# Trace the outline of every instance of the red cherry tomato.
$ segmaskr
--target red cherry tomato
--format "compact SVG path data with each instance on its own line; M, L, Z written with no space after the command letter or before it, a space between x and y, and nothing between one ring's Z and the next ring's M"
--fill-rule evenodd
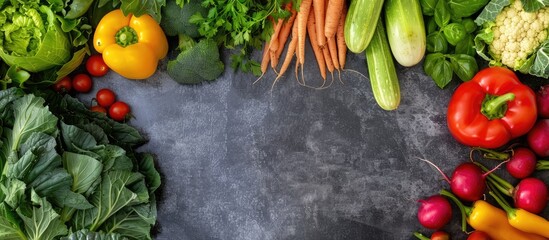
M72 86L71 79L67 76L65 76L65 77L56 82L53 86L53 88L56 92L63 93L70 92L72 88Z
M116 96L114 92L112 90L105 88L101 89L96 93L96 100L99 105L106 108L110 107L116 100Z
M432 234L430 239L433 240L448 240L450 239L450 235L447 232L443 231L437 231Z
M110 106L109 111L109 116L114 120L118 121L122 121L126 120L129 116L130 112L130 108L129 105L124 102L120 101L116 102Z
M78 92L82 93L86 93L90 91L92 87L92 80L90 76L86 74L80 73L82 74L78 74L73 77L72 84L73 88Z
M104 61L101 54L94 54L89 57L86 62L86 69L90 75L97 77L99 77L103 76L107 74L109 70L109 68Z
M481 231L475 231L469 235L467 239L468 240L491 240L491 238L485 233Z
M107 111L104 107L97 105L93 106L89 109L92 110L90 111L97 112L105 114L107 113Z

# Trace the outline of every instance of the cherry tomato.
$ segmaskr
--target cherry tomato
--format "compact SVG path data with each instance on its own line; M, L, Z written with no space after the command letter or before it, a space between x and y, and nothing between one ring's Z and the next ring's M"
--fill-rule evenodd
M72 88L72 86L71 79L67 76L65 76L65 77L61 79L53 85L53 89L57 92L62 93L70 92Z
M97 105L95 105L91 107L90 110L94 112L97 112L106 114L107 112L107 111L104 107Z
M73 88L78 92L82 93L86 93L90 91L92 87L92 80L90 76L86 74L80 73L82 74L78 74L73 77L72 84Z
M106 108L110 107L116 100L116 98L115 94L112 90L105 88L101 89L96 93L96 100L99 105Z
M101 54L94 54L89 57L86 62L86 66L87 72L91 75L96 77L100 77L105 75L109 72L109 68L104 61Z
M467 239L468 240L491 240L491 238L485 233L481 231L475 231L469 235Z
M447 232L441 231L437 231L432 234L430 239L433 240L449 240L450 238L449 234Z
M109 107L109 116L114 120L118 121L122 121L126 120L129 116L130 112L130 108L129 105L124 102L120 101L117 101Z

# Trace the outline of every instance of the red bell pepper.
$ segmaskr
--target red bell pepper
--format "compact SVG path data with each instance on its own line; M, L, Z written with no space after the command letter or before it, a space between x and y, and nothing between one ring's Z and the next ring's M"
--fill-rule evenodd
M536 100L534 91L529 87L521 83L513 71L500 67L490 67L479 71L470 81L462 83L455 91L449 103L447 113L447 123L451 134L461 143L472 147L495 148L501 147L512 139L525 134L533 127L537 118Z

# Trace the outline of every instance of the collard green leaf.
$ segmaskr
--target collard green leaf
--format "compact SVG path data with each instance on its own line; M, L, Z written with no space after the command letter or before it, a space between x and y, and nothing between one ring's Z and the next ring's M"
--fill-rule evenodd
M54 195L55 192L61 189L69 189L72 182L72 178L64 168L57 168L51 171L45 172L38 176L34 181L29 184L29 187L33 188L39 196L49 196Z
M5 195L4 202L12 208L14 209L18 208L21 203L25 201L25 196L26 184L23 182L17 179L11 179L7 178L0 186L0 187Z
M23 232L19 229L17 225L11 222L5 217L2 215L0 215L0 239L7 240L25 240L25 236Z
M523 7L526 12L534 12L544 7L545 7L549 6L549 0L521 0Z
M121 211L116 214L106 222L105 221L104 231L109 232L117 233L124 237L127 237L131 239L145 239L149 240L153 238L151 238L150 233L152 226L141 218L133 209L129 208Z
M21 144L20 153L22 154L30 152L38 157L36 163L24 177L24 181L28 183L33 181L40 175L45 172L51 171L56 168L60 168L62 165L60 157L57 153L55 148L57 144L55 140L52 136L45 134L41 132L34 132L25 142Z
M494 22L497 16L506 6L510 5L511 1L509 0L491 0L484 8L475 20L475 23L479 26L481 26L488 22Z
M73 209L73 211L79 209L89 209L94 207L91 205L84 195L71 191L68 187L57 190L48 197L52 200L52 203L58 206L64 207L64 209ZM61 216L64 217L66 216Z
M154 193L159 186L160 188L161 182L161 177L159 173L156 169L154 165L154 160L152 155L150 154L145 154L147 153L139 155L137 159L138 161L139 172L143 174L145 177L149 190L150 193Z
M52 205L44 198L40 198L33 190L31 193L31 199L34 205L37 205L32 208L32 216L27 216L18 211L20 217L23 221L25 227L27 238L30 240L34 240L53 239L59 236L67 234L68 230L66 225L59 219L59 216L52 207Z
M532 75L545 78L549 78L549 39L542 43L535 55L535 59L533 64L530 69L529 73Z
M84 155L65 151L63 155L63 162L64 166L72 177L73 181L71 189L74 192L83 194L95 190L92 188L96 185L95 183L100 177L102 172L103 166L99 161L91 157Z
M13 105L15 118L15 122L13 127L12 136L13 140L11 150L14 151L18 149L21 142L23 142L34 132L40 132L54 136L57 132L57 117L52 114L44 104L44 99L35 96L30 93L15 101Z
M12 115L12 112L10 107L12 102L20 98L24 94L21 88L9 88L9 89L2 91L0 91L0 118L3 122L2 126L5 126L6 118L6 116L11 115Z
M75 152L81 149L86 150L92 150L97 147L97 143L94 137L89 133L73 125L68 125L61 121L61 133L62 139L67 149L65 150Z
M61 239L59 240L119 240L123 239L119 234L113 233L96 232L92 232L87 229L82 229L80 230L72 233L67 236L59 238Z

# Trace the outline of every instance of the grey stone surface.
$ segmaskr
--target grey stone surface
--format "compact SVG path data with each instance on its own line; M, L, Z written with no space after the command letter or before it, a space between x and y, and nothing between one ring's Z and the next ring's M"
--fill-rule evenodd
M87 102L100 87L108 87L118 92L118 98L130 104L135 118L129 123L141 129L150 141L139 150L155 153L158 167L163 177L163 185L159 198L157 239L206 240L256 240L295 239L312 240L335 239L412 239L411 232L422 229L416 220L417 200L434 194L447 185L433 168L422 162L418 158L430 159L448 173L460 162L468 158L468 149L455 141L447 131L445 115L446 105L457 83L440 90L419 66L409 68L398 68L402 99L399 110L388 112L378 107L372 95L369 80L353 71L346 71L341 74L342 84L337 79L329 89L316 90L299 86L290 72L271 90L271 85L275 75L270 71L259 83L252 84L256 78L249 74L236 73L229 69L215 82L194 86L178 85L162 70L146 81L129 81L111 72L105 77L95 79L95 86L91 93L81 97ZM363 55L349 54L347 68L368 76ZM306 81L312 84L319 83L315 62L311 60L305 72ZM457 215L449 230L457 232Z

